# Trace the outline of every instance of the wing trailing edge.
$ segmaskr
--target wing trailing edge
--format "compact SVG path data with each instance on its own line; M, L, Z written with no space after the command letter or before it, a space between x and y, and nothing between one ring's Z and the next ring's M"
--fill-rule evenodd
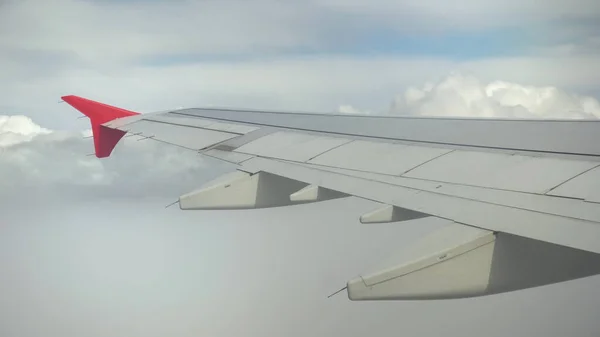
M108 157L116 145L126 133L125 131L109 128L103 125L103 124L119 118L139 115L139 113L109 105L73 95L61 96L63 100L89 118L91 123L96 157L101 158Z

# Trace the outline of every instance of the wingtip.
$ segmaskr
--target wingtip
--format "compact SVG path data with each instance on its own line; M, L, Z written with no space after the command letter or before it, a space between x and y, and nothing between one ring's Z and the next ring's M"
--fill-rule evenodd
M103 124L115 119L129 116L138 115L139 113L92 100L74 95L61 96L61 99L91 119L93 123Z
M109 156L116 145L125 134L123 130L111 129L102 125L108 122L120 118L138 115L139 113L98 102L74 95L65 95L60 98L89 118L91 123L94 141L95 152L96 158L104 158Z

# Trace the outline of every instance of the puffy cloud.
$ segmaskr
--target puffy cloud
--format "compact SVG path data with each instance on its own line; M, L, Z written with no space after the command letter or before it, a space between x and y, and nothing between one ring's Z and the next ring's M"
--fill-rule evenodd
M149 140L138 141L134 136L123 139L110 158L102 159L87 155L93 152L92 140L83 137L90 134L89 129L82 132L54 131L44 129L24 116L0 116L0 130L5 131L0 133L0 195L16 197L48 197L48 193L57 196L61 195L120 197L145 197L176 196L195 188L214 172L218 172L220 166L216 164L211 168L207 167L205 160L192 151L186 150Z
M41 127L33 122L29 117L20 115L14 116L0 116L0 147L2 147L29 141L39 134L46 134L50 132L50 130Z
M409 87L402 95L398 95L393 102L390 111L394 113L430 116L492 117L518 118L600 118L600 104L596 98L573 94L552 86L537 87L502 81L494 81L486 83L473 76L454 73L435 83L429 82L420 87Z

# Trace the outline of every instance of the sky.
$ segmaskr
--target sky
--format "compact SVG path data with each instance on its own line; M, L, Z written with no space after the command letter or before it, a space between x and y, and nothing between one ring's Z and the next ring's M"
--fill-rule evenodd
M0 336L261 336L268 335L316 336L402 333L411 336L463 335L512 336L593 336L600 330L593 314L600 308L600 303L593 295L600 279L594 277L518 292L459 301L355 303L341 294L327 300L328 295L402 246L437 228L435 221L423 219L397 225L362 226L357 218L374 204L354 198L284 209L231 212L186 212L164 206L207 181L234 168L188 151L133 137L124 139L109 159L95 159L87 120L60 99L62 95L75 94L142 113L182 107L217 106L356 114L533 118L599 118L600 109L600 4L593 0L522 0L396 1L386 0L222 1L58 0L54 1L0 0L0 269L4 270L0 287Z

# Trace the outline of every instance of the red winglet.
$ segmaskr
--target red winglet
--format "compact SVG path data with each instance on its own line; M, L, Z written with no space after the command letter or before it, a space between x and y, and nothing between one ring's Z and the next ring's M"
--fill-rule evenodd
M108 157L116 145L126 132L116 129L109 128L102 125L115 119L140 114L135 112L123 109L94 101L77 96L71 95L61 97L63 100L88 117L91 122L96 157L101 158Z

